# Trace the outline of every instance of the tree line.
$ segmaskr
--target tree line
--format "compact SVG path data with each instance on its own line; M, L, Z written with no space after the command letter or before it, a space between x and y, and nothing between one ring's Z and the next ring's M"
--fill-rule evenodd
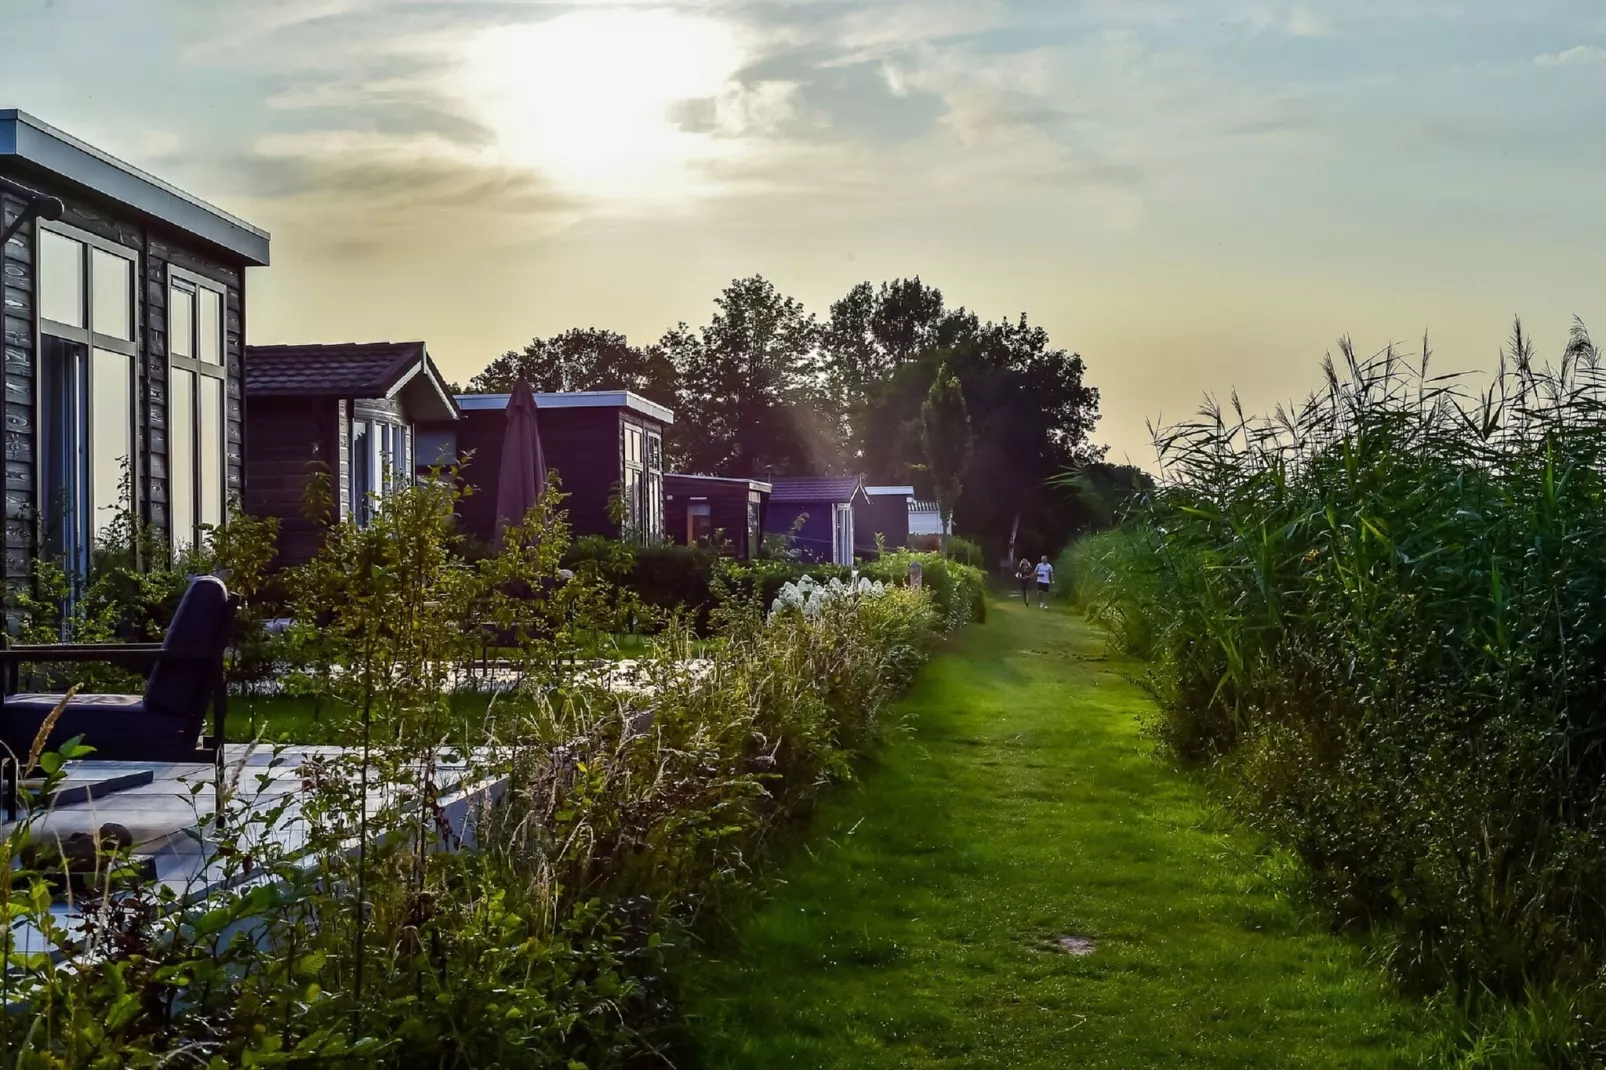
M956 530L979 539L995 558L1014 543L1021 552L1052 552L1078 530L1100 526L1107 508L1085 492L1087 481L1062 478L1067 471L1085 473L1102 487L1127 485L1140 474L1103 464L1104 449L1089 440L1098 418L1099 390L1086 384L1083 357L1058 347L1023 314L1016 320L989 321L962 307L949 307L941 291L917 277L856 285L820 318L759 275L734 281L717 296L711 321L695 329L682 321L651 345L634 345L619 331L575 328L502 354L469 382L469 392L504 392L521 376L537 391L627 389L672 408L677 416L665 446L673 469L702 474L753 477L857 473L871 483L914 485L922 498L936 494L921 410L942 367L959 383L973 438L954 508Z

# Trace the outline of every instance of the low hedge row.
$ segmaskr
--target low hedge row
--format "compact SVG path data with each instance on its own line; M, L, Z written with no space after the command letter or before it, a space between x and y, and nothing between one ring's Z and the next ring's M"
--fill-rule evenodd
M724 597L757 598L764 607L771 605L784 584L809 576L822 581L835 577L847 580L854 573L885 582L907 584L911 563L920 562L924 585L932 590L934 602L948 628L986 618L986 577L980 568L930 552L899 551L857 564L854 569L835 565L809 564L771 559L743 562L724 559L708 548L667 545L631 548L612 540L590 537L577 540L564 558L570 568L588 564L599 568L621 587L629 590L644 604L667 615L679 612L699 631L706 630L710 612Z

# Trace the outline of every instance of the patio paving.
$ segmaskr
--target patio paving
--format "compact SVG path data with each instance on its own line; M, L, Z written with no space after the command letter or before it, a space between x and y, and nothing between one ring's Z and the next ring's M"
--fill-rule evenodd
M80 791L78 801L60 801L34 823L35 839L65 841L76 832L94 836L101 826L113 822L129 830L133 838L132 855L183 903L194 903L227 886L230 878L211 837L215 804L212 765L97 761L91 759L67 763L69 783ZM241 744L227 746L224 767L225 781L237 777L234 805L227 815L241 830L241 839L266 847L270 837L274 852L292 856L307 845L308 828L297 801L304 789L302 769L310 760L340 758L348 749L334 746L292 746L279 749ZM462 760L437 764L438 804L444 821L455 837L472 840L472 816L479 806L497 799L506 781L489 779L465 784L469 768ZM74 932L81 928L81 905L63 896L51 908L56 921ZM260 813L284 801L290 797L285 816L269 829L245 823L249 813ZM370 815L384 806L394 785L378 785L369 789L367 804ZM43 950L38 933L25 925L18 930L18 950Z

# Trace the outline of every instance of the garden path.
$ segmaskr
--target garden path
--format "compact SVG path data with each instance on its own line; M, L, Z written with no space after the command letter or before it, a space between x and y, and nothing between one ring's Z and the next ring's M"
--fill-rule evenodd
M1330 934L1300 908L1298 869L1222 818L1196 779L1171 769L1139 728L1150 701L1128 677L1142 667L1106 658L1103 640L1078 617L995 600L990 623L972 628L928 668L901 707L914 731L890 743L878 764L821 811L807 845L783 863L772 899L744 926L733 948L713 952L693 975L688 1065L716 1068L969 1068L1201 1066L1411 1066L1434 1060L1423 1011L1395 999L1360 947Z

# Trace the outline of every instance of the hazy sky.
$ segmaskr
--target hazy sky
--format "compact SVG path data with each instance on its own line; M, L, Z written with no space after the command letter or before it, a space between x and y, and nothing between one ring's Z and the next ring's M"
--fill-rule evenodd
M1518 312L1547 351L1557 351L1574 314L1606 331L1606 182L1606 11L1597 0L1328 0L1096 0L555 2L471 0L0 0L0 33L37 42L0 65L0 106L17 106L272 230L274 267L253 273L248 325L252 342L424 338L448 375L465 378L502 350L571 326L610 326L645 344L677 321L706 322L714 294L733 277L760 272L820 313L856 281L917 274L985 317L1031 314L1061 346L1081 352L1104 399L1099 439L1141 464L1151 461L1145 420L1188 416L1206 391L1238 390L1256 408L1304 393L1319 382L1318 359L1345 332L1366 350L1432 333L1440 368L1488 367Z

